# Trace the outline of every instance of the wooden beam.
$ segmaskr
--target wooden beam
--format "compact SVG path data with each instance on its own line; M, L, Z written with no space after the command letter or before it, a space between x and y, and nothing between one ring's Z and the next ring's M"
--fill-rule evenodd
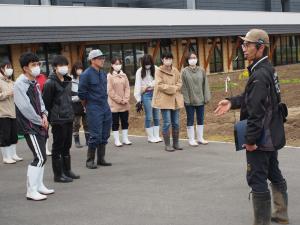
M180 63L178 69L181 70L183 64L185 59L185 54L189 48L191 41L191 39L188 39L185 47L181 57Z
M208 65L210 62L211 56L214 49L216 45L216 37L215 39L214 37L213 42L209 50L209 54L208 55L206 59L205 57L205 66L204 64L205 71L207 69Z
M154 50L152 55L154 63L156 60L157 54L160 48L160 40L157 40L156 46Z
M180 43L182 43L182 39L180 39L178 40L177 38L176 41L176 49L177 53L176 51L177 55L176 53L177 58L176 56L177 60L177 69L179 70L180 63L179 60L179 40L180 40Z
M272 61L274 53L276 49L279 38L280 37L276 36L275 39L274 43L269 47L271 47L270 50L270 58L269 56L270 61Z
M237 49L240 47L241 43L239 38L237 38L237 39L234 46L232 46L232 51L229 58L228 59L228 63L227 67L228 65L228 71L230 68L230 66L233 60L233 56ZM229 43L228 44L229 46Z
M84 44L82 43L80 43L78 51L80 52L78 52L79 54L79 58L82 62L83 58L85 49L84 47Z

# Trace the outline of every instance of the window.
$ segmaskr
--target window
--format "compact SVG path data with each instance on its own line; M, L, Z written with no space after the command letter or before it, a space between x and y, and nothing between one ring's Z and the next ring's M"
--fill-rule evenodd
M106 72L109 72L111 65L111 60L113 57L117 57L123 60L123 69L124 73L126 73L131 84L133 84L135 79L135 74L136 70L140 67L140 60L143 56L143 55L147 53L147 44L145 43L125 43L127 44L122 44L92 45L86 46L85 51L84 64L87 68L88 65L87 58L89 52L93 49L100 49L106 56L106 58L103 70Z
M85 6L85 3L83 2L73 2L73 6Z
M240 42L237 42L237 38L239 37L236 37L232 39L232 45L235 46L236 44L238 45L233 53L232 61L233 63L233 70L240 70L245 68L245 62L244 55L241 44L241 40Z
M276 47L273 57L273 61L274 65L279 65L292 64L298 62L299 62L299 58L300 54L299 49L299 37L295 36L280 36L278 41ZM273 41L277 40L274 36Z
M10 49L8 45L0 45L0 63L2 63L2 62L7 60L11 61L10 58L11 58L10 55Z
M40 60L41 66L41 73L42 73L48 76L49 74L53 72L52 63L54 57L61 54L61 45L57 43L52 44L48 44L47 43L40 45L36 52L36 53Z
M222 39L220 38L216 38L216 44L213 50L210 61L210 73L224 72L223 71L223 56L222 43ZM208 39L207 41L209 46L211 47L213 43L213 41L212 39Z
M40 5L51 5L51 0L40 0Z

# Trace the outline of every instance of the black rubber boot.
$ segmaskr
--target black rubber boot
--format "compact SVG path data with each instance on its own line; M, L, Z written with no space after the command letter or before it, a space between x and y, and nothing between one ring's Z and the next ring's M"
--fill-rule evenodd
M105 161L105 157L106 145L104 144L100 144L97 149L97 165L106 166L112 166L112 164Z
M62 163L62 159L61 158L57 159L53 159L52 157L52 164L54 175L54 182L65 183L72 182L73 180L73 179L67 176L63 173Z
M94 148L89 147L87 153L86 167L90 169L96 169L97 167L97 166L94 161L95 159L95 153L96 149Z
M74 137L74 141L76 149L77 148L82 148L83 147L80 143L80 141L79 134L75 134L73 135Z
M283 183L276 183L278 184L272 183L271 185L273 200L274 211L273 211L271 219L274 222L281 224L289 224L288 211L288 200L287 185L285 180Z
M172 152L176 151L171 147L170 142L170 136L169 132L167 133L163 133L163 137L165 145L165 151Z
M85 132L86 147L87 145L88 147L88 143L90 136L89 132Z
M254 213L254 225L270 225L271 223L271 199L270 192L252 192L252 196Z
M80 176L75 174L71 169L71 156L63 156L63 171L66 176L71 178L74 179L79 179L80 177Z
M179 144L179 130L172 130L173 146L174 149L177 150L183 150L183 149Z

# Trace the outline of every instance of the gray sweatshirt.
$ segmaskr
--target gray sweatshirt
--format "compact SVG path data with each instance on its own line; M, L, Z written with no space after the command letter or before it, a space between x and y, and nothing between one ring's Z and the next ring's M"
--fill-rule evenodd
M182 92L184 99L185 104L195 106L203 105L209 102L211 98L211 92L210 92L208 80L204 70L201 68L197 66L196 68L192 68L188 66L183 69L182 74Z

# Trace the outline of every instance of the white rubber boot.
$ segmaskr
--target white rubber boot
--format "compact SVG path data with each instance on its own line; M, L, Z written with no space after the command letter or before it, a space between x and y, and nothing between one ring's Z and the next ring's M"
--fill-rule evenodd
M195 137L194 126L188 126L187 129L188 141L190 146L197 147L198 145L199 144L195 141Z
M203 144L204 145L208 144L208 140L207 142L203 137L204 127L204 125L197 125L197 140L199 144Z
M19 157L16 152L16 144L14 144L10 146L11 148L11 152L10 150L11 156L11 158L16 161L21 161L24 159L20 157Z
M38 191L40 194L47 195L53 194L55 191L53 189L49 189L45 186L43 182L44 172L44 166L43 166L40 171L40 173L38 179Z
M47 138L46 142L45 146L46 144L46 154L47 156L51 156L52 154L51 150L50 152L49 149L49 138Z
M120 141L119 135L119 131L113 131L113 134L115 146L120 147L122 147L122 143Z
M159 135L160 133L160 127L158 126L154 126L153 129L154 133L154 137L156 141L156 143L161 142L162 142L162 140Z
M156 138L155 140L153 133L154 135L153 127L149 127L151 128L147 128L145 129L148 137L148 139L147 139L149 143L156 143Z
M122 143L126 145L131 145L132 143L133 142L129 141L128 136L128 130L126 129L127 130L122 130Z
M3 163L6 164L15 164L16 162L16 161L12 159L10 155L10 150L11 152L10 146L8 147L1 147L2 154L3 158Z
M30 165L28 166L27 177L27 192L26 196L28 200L32 200L37 201L46 200L47 198L47 196L39 193L38 190L38 185L42 167L35 167Z

